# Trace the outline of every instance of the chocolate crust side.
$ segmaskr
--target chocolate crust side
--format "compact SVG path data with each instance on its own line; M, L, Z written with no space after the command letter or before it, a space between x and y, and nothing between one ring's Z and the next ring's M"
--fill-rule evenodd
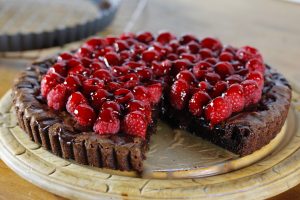
M101 167L128 171L133 170L139 172L143 170L143 161L145 158L145 152L148 147L148 143L137 137L127 138L123 136L115 136L111 137L98 135L87 131L79 131L74 130L71 117L67 116L61 117L61 114L50 110L40 96L40 82L42 75L46 73L49 66L56 61L50 57L49 59L35 63L24 71L15 82L12 93L14 106L20 127L27 133L31 140L41 145L46 149L56 155L68 159L73 159L78 163L97 167ZM72 124L68 125L65 118Z

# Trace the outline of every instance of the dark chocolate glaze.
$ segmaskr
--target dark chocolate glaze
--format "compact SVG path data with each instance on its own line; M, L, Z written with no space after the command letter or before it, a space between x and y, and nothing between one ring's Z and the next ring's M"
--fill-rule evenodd
M80 127L67 112L56 112L50 109L40 95L40 82L42 75L46 73L49 66L56 61L53 57L49 59L35 63L24 71L16 81L13 90L13 101L20 127L28 134L31 139L56 155L68 159L72 159L79 163L99 167L123 170L134 170L140 172L143 170L143 161L148 147L148 143L151 133L155 132L156 122L150 125L148 130L147 139L144 140L138 137L133 137L120 134L111 136L107 136L99 135L84 127ZM159 117L168 121L174 126L184 128L222 147L240 155L246 155L251 153L270 142L280 130L287 116L291 97L291 89L286 79L281 75L269 67L267 67L265 78L265 85L262 99L258 104L253 106L247 110L236 114L223 123L211 129L203 119L195 118L184 111L177 111L171 108L163 98L160 105L155 109L153 114L155 119Z

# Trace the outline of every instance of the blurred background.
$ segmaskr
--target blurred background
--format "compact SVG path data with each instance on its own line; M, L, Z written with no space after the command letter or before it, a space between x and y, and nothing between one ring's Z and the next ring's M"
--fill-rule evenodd
M0 97L11 87L14 77L23 69L35 59L55 54L59 52L73 49L79 46L84 39L92 35L117 35L125 31L137 32L145 30L155 32L162 30L167 30L178 34L191 33L200 37L210 36L219 38L225 44L230 44L237 47L246 45L250 45L259 49L263 55L267 63L282 72L293 84L293 88L299 88L300 66L300 3L296 0L289 1L285 0L226 0L222 1L216 0L130 0L67 0L0 0ZM20 199L21 196L30 199L41 195L50 199L61 199L38 188L23 180L11 171L0 160L0 200L3 194L4 199ZM290 199L300 195L300 185L274 198L275 199ZM14 192L18 188L18 195Z

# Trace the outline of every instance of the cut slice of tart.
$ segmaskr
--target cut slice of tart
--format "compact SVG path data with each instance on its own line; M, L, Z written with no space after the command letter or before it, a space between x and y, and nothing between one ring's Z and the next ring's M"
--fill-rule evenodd
M238 48L223 46L219 40L212 38L198 39L190 34L178 38L169 32L163 32L155 37L149 31L138 34L125 33L118 37L94 38L88 40L76 51L62 54L33 64L24 71L17 80L13 89L14 103L20 127L28 134L31 139L53 153L67 159L72 159L81 164L113 169L142 171L149 140L156 131L157 120L161 118L173 126L185 129L239 155L250 154L270 142L280 130L287 116L291 97L291 89L285 78L265 64L258 50L249 46Z

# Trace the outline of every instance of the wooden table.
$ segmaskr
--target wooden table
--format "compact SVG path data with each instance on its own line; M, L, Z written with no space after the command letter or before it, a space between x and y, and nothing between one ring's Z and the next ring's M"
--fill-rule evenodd
M137 5L142 8L146 0L124 0L113 24L101 33L102 35L111 34L119 34L125 29L133 31L148 30L156 32L159 30L169 30L178 34L187 33L193 33L201 37L206 36L214 36L219 38L225 43L229 43L236 46L241 46L246 44L250 44L260 49L265 58L266 62L273 66L286 75L289 79L295 83L299 83L300 71L299 56L300 58L300 4L291 3L280 0L272 0L261 1L257 0L247 1L232 0L222 1L213 0L209 1L179 0L152 0L147 3L145 8L139 13L136 9ZM79 45L79 43L74 43L65 46L35 51L6 53L0 53L0 97L11 87L13 79L20 70L34 59L38 57L55 53L55 52L73 48ZM64 199L39 188L21 178L12 171L0 160L0 199ZM300 184L288 191L277 196L271 199L294 199L300 195ZM132 18L132 13L141 14L135 19ZM127 24L130 19L133 25Z

